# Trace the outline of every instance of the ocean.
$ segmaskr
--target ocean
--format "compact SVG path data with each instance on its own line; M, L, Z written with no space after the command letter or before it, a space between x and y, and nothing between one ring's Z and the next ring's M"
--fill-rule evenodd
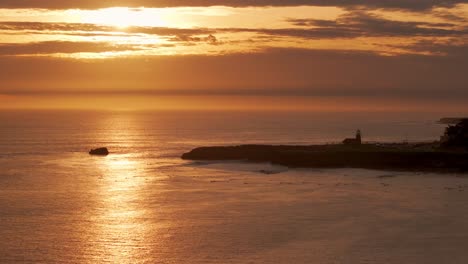
M0 263L466 263L468 256L464 246L468 240L468 205L464 202L468 196L468 179L465 175L391 172L354 169L290 169L274 165L237 162L201 162L180 160L182 154L200 146L254 144L321 144L338 142L347 137L352 137L358 128L362 131L364 142L413 142L438 140L445 127L435 122L443 116L417 113L353 113L178 111L139 112L55 111L11 111L0 111ZM88 150L106 146L112 154L106 157L89 156Z

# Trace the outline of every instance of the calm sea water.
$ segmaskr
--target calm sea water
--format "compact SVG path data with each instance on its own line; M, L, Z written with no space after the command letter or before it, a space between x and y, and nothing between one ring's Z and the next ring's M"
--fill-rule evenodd
M158 157L177 156L193 147L202 145L263 143L268 144L304 144L334 142L340 141L345 137L354 136L356 129L361 129L367 141L424 141L437 140L443 130L443 126L437 124L438 116L418 114L384 113L369 114L343 113L273 113L177 112L138 113L128 112L48 112L23 112L0 112L2 156L20 155L65 154L85 151L91 147L107 146L115 153L130 153Z
M132 112L24 111L0 111L0 263L277 263L400 263L405 259L414 260L406 263L441 263L449 253L457 253L452 264L467 258L460 245L466 244L466 235L458 235L440 224L449 219L447 213L464 215L468 210L460 197L446 196L446 189L468 184L463 178L434 175L419 181L417 177L395 177L394 181L403 187L391 191L389 173L360 170L292 170L267 164L205 163L179 160L181 154L197 146L244 144L306 144L336 142L353 135L356 129L362 129L365 141L436 141L444 128L436 123L439 116L418 114L284 113L172 112L136 113ZM106 157L92 157L87 154L90 148L107 146L113 154ZM460 227L468 227L463 218L449 220ZM423 253L427 248L440 253L431 259ZM447 236L440 244L430 236L443 234ZM444 208L448 198L457 209ZM264 168L276 174L269 175L260 173ZM392 239L407 239L403 246Z

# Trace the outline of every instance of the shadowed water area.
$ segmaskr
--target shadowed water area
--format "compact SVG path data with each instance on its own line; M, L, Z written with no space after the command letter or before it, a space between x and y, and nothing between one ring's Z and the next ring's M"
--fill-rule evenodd
M429 141L438 139L445 127L434 122L442 116L415 114L364 114L177 112L142 113L120 112L0 112L0 263L325 263L464 263L468 257L466 250L468 221L468 178L462 174L409 173L353 169L293 169L261 163L182 161L179 155L199 146L248 144L311 144L335 142L352 135L357 128L363 130L363 139L370 141ZM109 148L111 155L104 157L89 156L88 150L102 146Z

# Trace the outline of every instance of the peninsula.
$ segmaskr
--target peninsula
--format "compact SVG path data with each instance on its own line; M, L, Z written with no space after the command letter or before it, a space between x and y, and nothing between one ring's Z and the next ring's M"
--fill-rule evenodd
M268 162L293 168L358 168L415 171L460 172L468 172L468 152L466 148L467 137L468 119L464 119L454 126L449 126L440 141L429 143L362 143L360 130L355 138L345 139L342 144L315 145L303 146L271 145L250 145L202 147L194 149L182 155L182 159L189 160L240 160L254 162Z

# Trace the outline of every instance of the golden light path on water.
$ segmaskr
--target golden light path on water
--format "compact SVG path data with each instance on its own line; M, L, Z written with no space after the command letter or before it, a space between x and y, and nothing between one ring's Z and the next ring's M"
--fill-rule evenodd
M122 153L116 153L97 160L97 165L102 174L99 180L99 187L96 193L96 201L99 205L95 219L89 219L95 225L90 227L93 236L93 248L88 250L93 252L91 263L100 263L108 261L112 263L136 263L145 261L144 255L148 253L145 247L150 244L149 237L154 235L154 226L147 216L154 215L145 205L145 188L148 184L148 178L144 175L145 168L144 163L132 154ZM119 116L113 116L103 122L103 128L112 127L112 131L102 133L104 140L126 148L134 148L135 142L132 134L136 124L131 115Z

